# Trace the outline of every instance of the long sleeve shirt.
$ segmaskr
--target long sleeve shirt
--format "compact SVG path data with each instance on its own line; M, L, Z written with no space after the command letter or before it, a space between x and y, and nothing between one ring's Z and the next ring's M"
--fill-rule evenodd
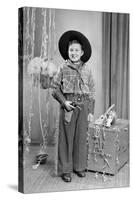
M59 71L53 80L52 86L54 89L54 95L53 95L59 102L63 104L65 101L65 94L87 94L91 100L94 100L95 88L95 86L91 70L89 70L87 65L82 63L79 64L81 65L76 65L67 60L61 65Z

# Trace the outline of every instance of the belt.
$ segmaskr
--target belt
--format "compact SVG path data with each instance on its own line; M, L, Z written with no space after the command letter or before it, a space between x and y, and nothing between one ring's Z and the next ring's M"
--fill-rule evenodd
M90 98L89 94L77 94L65 93L64 95L67 101L68 100L74 102L81 103L87 101L91 100L90 99Z

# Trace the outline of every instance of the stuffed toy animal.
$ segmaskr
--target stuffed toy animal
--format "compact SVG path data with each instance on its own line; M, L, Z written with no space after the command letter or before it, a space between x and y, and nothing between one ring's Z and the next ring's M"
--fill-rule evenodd
M50 87L50 84L52 79L57 72L57 67L52 61L47 59L43 59L40 57L36 57L34 58L29 62L27 70L28 74L32 76L33 84L36 87L38 87L39 84L41 87L41 88L46 89Z

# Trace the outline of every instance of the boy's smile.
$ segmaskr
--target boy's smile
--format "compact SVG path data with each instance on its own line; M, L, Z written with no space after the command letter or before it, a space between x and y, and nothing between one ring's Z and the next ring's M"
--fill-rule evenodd
M68 49L68 55L70 60L74 63L78 62L79 60L80 62L80 59L84 53L82 49L80 44L78 43L74 43L70 45Z

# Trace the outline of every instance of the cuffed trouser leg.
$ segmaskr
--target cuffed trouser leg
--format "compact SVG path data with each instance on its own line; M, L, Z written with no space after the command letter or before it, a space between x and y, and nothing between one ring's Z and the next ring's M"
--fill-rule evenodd
M76 124L75 130L75 134L73 142L73 169L76 171L81 171L85 170L86 166L86 158L87 148L86 143L87 127L88 123L87 122L88 111L87 108L87 104L83 104L85 105L82 105L82 109L83 110L79 111Z
M60 175L63 173L68 173L74 170L79 171L84 170L86 166L86 142L87 122L87 116L88 112L87 107L87 103L80 105L81 109L77 108L74 111L71 120L68 124L65 123L64 118L64 111L61 107L60 113L59 132L58 152L58 174Z

